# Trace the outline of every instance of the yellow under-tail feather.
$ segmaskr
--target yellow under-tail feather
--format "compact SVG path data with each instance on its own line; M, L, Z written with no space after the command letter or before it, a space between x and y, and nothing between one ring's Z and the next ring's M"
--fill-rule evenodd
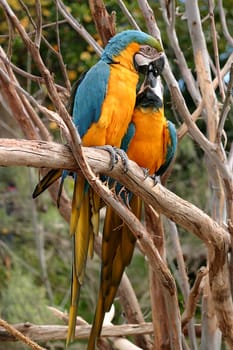
M72 203L72 208L70 224L70 232L73 238L73 256L72 271L71 294L71 301L69 313L69 318L67 339L66 343L67 345L74 339L75 335L76 318L77 314L81 287L84 281L85 270L86 266L87 256L93 257L94 241L94 235L98 234L99 228L99 218L100 198L88 185L84 177L78 176L75 180L75 182Z
M73 235L75 234L77 228L79 216L80 214L80 210L83 200L85 189L85 178L81 176L75 178L74 188L73 192L72 205L71 215L70 222L70 234Z
M91 231L90 216L91 212L90 209L89 194L87 190L84 195L81 207L75 234L74 251L74 257L75 269L78 279L81 285L83 283L84 275L89 244L90 237Z
M130 263L133 253L136 241L135 237L128 227L118 216L111 207L108 207L106 211L105 221L103 233L102 248L101 280L95 316L88 344L88 350L91 350L95 349L96 341L100 334L104 318L105 312L109 311L116 295L125 267ZM139 218L141 217L141 208L142 206L141 201L137 196L133 195L130 201L131 209L135 215Z
M92 258L94 253L94 239L95 235L98 235L99 231L99 213L101 205L101 198L96 194L92 188L90 188L89 191L89 195L91 207L91 225L93 233L93 234L90 235L90 239L88 253L89 257Z
M70 342L74 339L75 335L76 320L78 305L78 301L80 296L80 292L81 286L76 274L75 269L73 263L72 270L71 290L71 298L70 305L69 314L68 331L66 341L66 347L68 346Z

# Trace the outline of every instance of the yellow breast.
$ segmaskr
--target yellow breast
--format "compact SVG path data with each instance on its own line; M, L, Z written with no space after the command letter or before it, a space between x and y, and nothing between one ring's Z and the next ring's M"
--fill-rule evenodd
M102 106L101 113L98 123L93 123L82 140L84 146L112 145L113 146L120 147L121 141L125 134L132 117L134 107L136 98L136 88L138 81L138 74L133 65L133 54L138 50L139 46L138 44L130 44L128 48L122 51L120 55L114 58L115 64L111 64L110 71L110 76L106 92L106 96Z
M148 108L139 108L134 111L133 120L136 129L134 137L130 143L129 148L127 153L129 158L134 161L140 166L144 168L148 169L150 174L154 174L160 167L164 163L166 155L166 151L169 135L167 127L167 122L165 118L163 109L161 109L154 111Z

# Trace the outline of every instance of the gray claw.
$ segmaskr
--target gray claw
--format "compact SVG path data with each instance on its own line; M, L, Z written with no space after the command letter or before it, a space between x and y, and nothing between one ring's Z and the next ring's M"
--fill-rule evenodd
M129 162L128 157L125 151L119 148L115 147L114 148L114 149L117 155L119 155L119 156L121 159L123 165L124 171L125 174L128 170L129 166Z
M148 178L149 174L149 169L145 168L142 168L142 169L144 176L144 180L146 180Z
M115 149L110 145L105 145L103 146L95 146L94 148L100 149L104 150L108 152L110 156L110 165L109 170L111 171L114 167L116 163L117 165L118 159Z
M157 174L154 174L150 176L154 182L154 186L158 183L160 183L159 177L157 176L155 175Z

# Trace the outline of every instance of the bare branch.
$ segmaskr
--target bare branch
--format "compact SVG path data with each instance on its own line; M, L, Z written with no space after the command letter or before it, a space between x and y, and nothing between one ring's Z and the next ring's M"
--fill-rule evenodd
M232 97L233 79L233 64L232 62L230 72L230 76L227 89L226 96L220 116L219 126L218 127L216 141L220 143L223 132L224 127L226 119L230 110L230 105L232 102Z
M218 112L218 108L216 96L213 88L209 64L208 53L205 40L204 34L202 30L201 20L197 0L185 2L188 25L193 48L198 80L200 87L206 110L207 123L208 131L208 136L210 141L214 142L216 137L216 131L219 117Z
M20 331L2 319L0 319L0 326L4 328L7 332L13 336L13 338L21 341L27 345L31 348L35 350L44 350L46 349L40 346L29 338L27 335L25 335Z
M138 3L141 10L146 21L147 26L149 33L159 40L162 43L159 29L155 20L154 14L147 0L138 0Z
M230 171L227 163L225 157L224 159L220 159L218 152L217 146L209 141L200 131L194 122L186 106L183 98L180 94L179 90L175 87L170 87L177 109L180 114L184 119L187 126L190 134L196 141L205 152L208 156L212 163L216 165L221 173L222 177L227 180L227 179L231 181L232 177L232 173Z
M62 340L66 339L67 332L68 326L52 325L34 325L29 323L14 325L14 327L10 326L15 332L19 332L35 341L41 341L43 342L53 340ZM103 326L101 337L110 337L127 336L139 334L151 334L153 331L152 323L143 323L141 324L126 324L118 326ZM91 327L90 325L83 325L81 326L76 326L75 335L75 339L84 339L88 338L90 333ZM13 335L14 334L6 332L2 329L0 329L0 342L4 341L15 340L15 337L10 336L9 333ZM39 350L46 350L38 346L32 349ZM0 323L4 328L5 321L2 322Z
M217 33L215 24L214 9L214 4L213 0L208 0L209 4L209 13L211 25L211 31L213 42L214 53L215 63L219 85L220 94L222 98L223 101L225 97L225 96L222 79L221 78L220 72L219 55L218 48Z
M3 62L11 67L14 72L18 74L27 79L29 79L38 83L39 84L40 84L44 83L44 79L40 76L35 75L28 72L14 65L7 57L5 52L3 56L3 51L1 48L0 53L0 57L3 61ZM55 85L56 87L59 92L66 93L67 91L67 89L60 85L56 84Z
M61 52L61 47L59 29L59 19L58 6L57 1L55 1L56 7L56 33L58 52L58 58L61 70L65 81L65 85L68 91L70 92L71 90L71 85L68 77L67 72L63 59Z
M180 282L180 287L184 298L185 304L186 305L188 301L190 290L189 282L188 280L188 276L186 270L184 259L180 242L177 228L175 224L175 223L170 220L167 220L169 225L169 231L172 242L172 245L174 249L176 256L177 263L179 272ZM194 319L192 319L193 314L189 319L188 330L190 344L192 349L197 349L197 344L196 340L195 331Z
M48 309L52 312L53 316L57 317L58 319L63 321L66 324L68 324L69 320L69 315L65 312L63 312L54 307L48 306ZM78 316L76 318L76 324L79 325L88 325L88 322L87 322L82 318Z
M68 12L65 6L61 0L57 0L58 8L60 12L67 21L75 31L76 31L86 40L88 44L92 46L96 53L100 56L102 52L102 48L99 45L93 38L77 20Z
M129 11L123 1L124 0L117 0L117 2L122 11L125 15L129 21L133 28L134 28L140 31L141 30L137 23L130 12Z
M40 0L36 0L35 2L36 12L36 22L37 20L36 27L35 44L35 46L39 49L41 41L42 31L42 17L41 4Z
M104 46L106 45L110 38L114 36L116 32L115 22L116 22L115 16L115 12L111 13L111 15L109 15L104 4L103 0L89 0L89 5L95 25L98 32L102 41Z
M19 97L17 92L11 81L13 78L10 71L3 65L1 65L2 62L0 61L0 85L2 93L5 97L11 109L13 114L20 125L21 129L24 133L24 135L30 139L38 139L39 137L37 132L34 128L29 114L26 108L23 104L21 98ZM6 82L5 77L7 77L8 82ZM11 79L9 77L10 75Z
M180 274L181 281L180 288L181 286L181 291L184 297L185 302L187 301L189 293L190 292L189 287L188 278L186 270L182 251L179 240L178 233L176 225L172 221L168 220L170 235L172 242L173 247L176 255L177 263Z
M233 39L229 32L226 21L225 12L223 7L223 3L222 0L218 0L218 7L221 21L223 32L223 33L225 37L228 42L229 45L233 47Z
M201 102L201 97L197 85L189 68L188 67L186 60L182 51L180 47L178 39L175 28L175 5L174 1L168 2L164 0L160 0L160 4L162 8L162 12L164 20L166 24L167 33L169 38L169 41L174 51L180 71L185 82L188 90L193 99L194 103L197 105Z
M233 62L233 54L231 54L228 59L223 68L222 68L220 73L221 79L228 73L231 68L231 66ZM194 112L193 112L191 117L194 122L196 121L201 114L204 107L204 103L203 99L202 99L199 105ZM188 131L187 125L185 123L181 125L178 131L178 138L181 139ZM216 77L212 82L214 89L217 89L218 85L218 78ZM221 121L221 117L220 115L220 119Z
M51 140L51 137L48 131L34 110L25 98L26 97L32 104L38 108L38 110L42 112L48 116L54 115L54 112L51 113L48 109L44 107L39 103L25 90L18 84L12 70L8 60L7 60L4 52L0 46L0 58L4 57L3 58L5 63L5 67L0 61L0 78L3 82L11 88L3 90L3 93L5 90L5 96L8 100L8 104L13 112L17 109L21 109L23 105L26 111L25 116L28 114L31 117L29 118L39 130L42 138L45 140ZM30 122L25 119L24 115L22 115L22 119L26 121L25 131L26 135L33 135L38 139L38 135L34 132L33 134L33 126ZM12 90L17 98L11 100L9 93L10 89ZM17 114L15 119L21 120ZM8 68L6 72L6 67Z
M208 273L208 269L204 267L201 267L198 272L193 286L190 292L184 312L182 316L182 328L186 327L185 326L194 315L199 297L200 297L200 293L201 283L203 279L206 275Z
M228 162L229 166L232 171L233 171L233 143L231 143L230 152L229 151Z

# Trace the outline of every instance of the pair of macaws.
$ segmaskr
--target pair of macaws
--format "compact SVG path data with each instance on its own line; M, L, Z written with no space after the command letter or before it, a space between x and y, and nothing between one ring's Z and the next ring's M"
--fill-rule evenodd
M111 153L113 167L116 151L123 159L125 155L119 149L127 153L128 158L135 161L151 175L160 175L166 170L174 156L176 148L176 131L174 125L166 119L164 115L162 89L160 77L164 64L164 58L159 41L146 33L134 30L127 30L116 35L110 40L97 64L81 77L75 88L71 106L73 121L81 137L83 146L108 146L107 150ZM111 207L107 206L102 238L101 272L99 293L94 320L88 344L88 350L95 350L97 339L100 335L105 313L109 310L113 302L125 268L130 263L133 253L136 240L134 235L130 230L115 213ZM101 205L101 200L91 188L84 177L74 174L75 181L72 204L70 231L73 241L72 282L67 344L74 338L78 303L81 285L83 285L87 256L93 256L94 236L99 232L99 212ZM49 172L38 184L33 194L34 198L60 177L64 178L68 173L60 168ZM132 210L137 217L141 217L142 205L141 200L136 196L129 193L129 201ZM139 73L145 74L145 79L138 92ZM115 190L120 192L120 183Z

